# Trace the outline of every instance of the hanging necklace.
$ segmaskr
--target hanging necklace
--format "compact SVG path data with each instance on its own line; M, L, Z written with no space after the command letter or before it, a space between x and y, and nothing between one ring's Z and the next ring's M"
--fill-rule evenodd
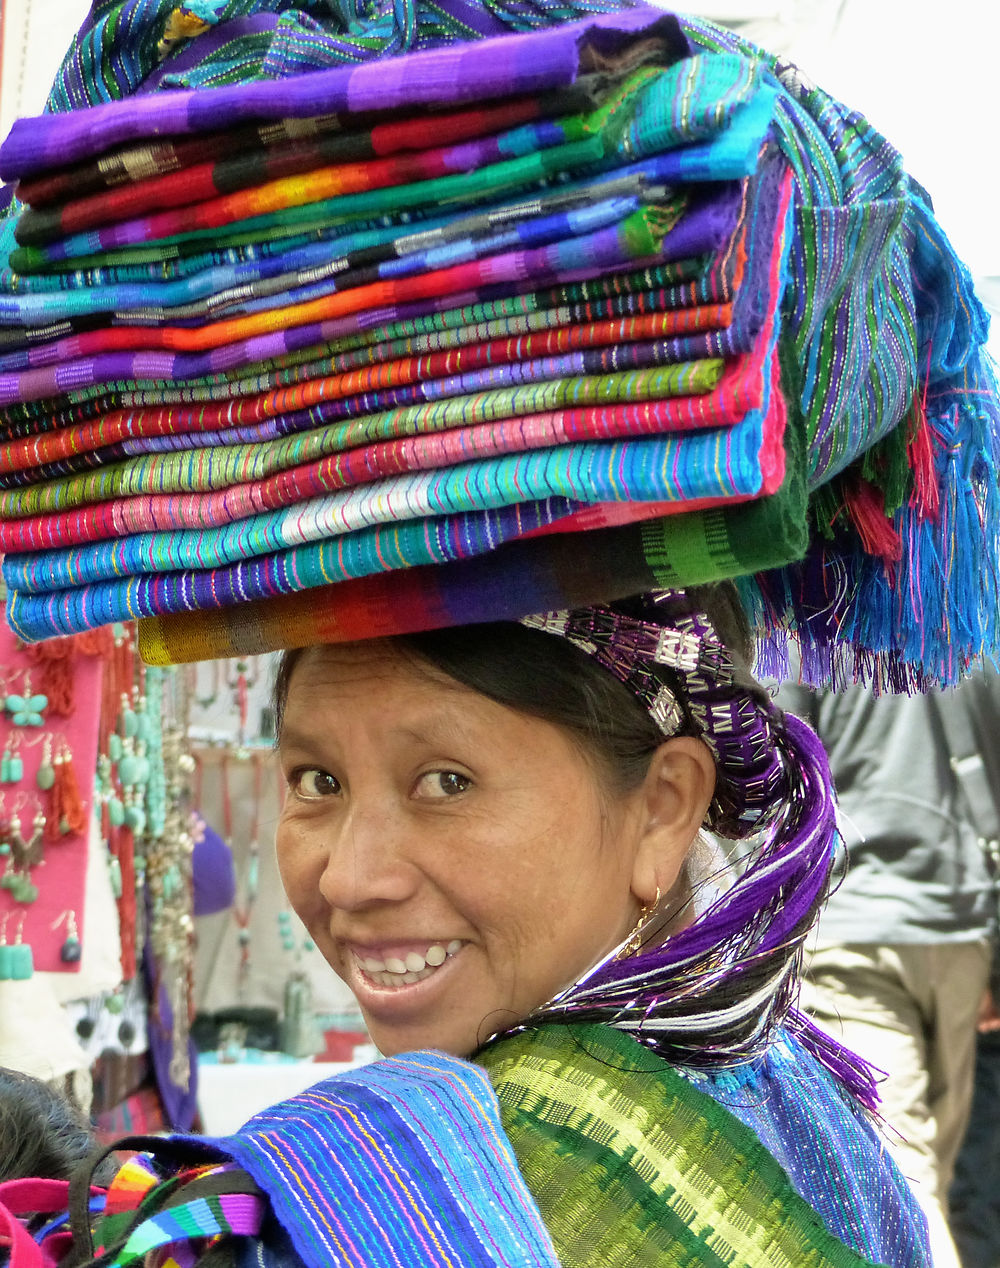
M227 686L233 691L233 701L236 706L239 720L238 739L238 749L241 754L245 752L247 743L249 704L249 690L256 685L259 678L259 667L255 657L251 666L251 661L239 659L234 662L232 675L227 674Z
M262 766L259 754L255 752L249 755L253 768L253 793L250 837L244 874L242 901L234 902L232 910L237 927L239 954L237 987L240 999L244 998L248 987L251 967L251 921L259 890L259 831L262 782ZM224 830L227 845L233 853L233 822L229 764L230 756L228 749L223 755L221 772L222 780Z
M218 700L220 685L220 665L218 660L207 662L210 675L208 694L199 691L199 684L201 676L202 665L199 661L187 669L189 693L195 704L202 709L209 709Z

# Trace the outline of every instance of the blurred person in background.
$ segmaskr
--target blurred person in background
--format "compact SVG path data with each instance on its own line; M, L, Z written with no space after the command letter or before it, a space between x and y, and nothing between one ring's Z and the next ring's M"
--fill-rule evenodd
M917 695L875 695L863 686L821 693L789 683L778 690L778 704L812 724L827 749L840 804L839 825L844 842L839 877L820 921L803 988L803 1006L845 1043L886 1074L880 1088L891 1149L927 1213L935 1266L953 1268L960 1263L949 1228L948 1193L972 1103L978 1016L989 981L997 911L995 871L991 859L1000 830L1000 760L994 740L1000 708L1000 676L989 669L954 690Z

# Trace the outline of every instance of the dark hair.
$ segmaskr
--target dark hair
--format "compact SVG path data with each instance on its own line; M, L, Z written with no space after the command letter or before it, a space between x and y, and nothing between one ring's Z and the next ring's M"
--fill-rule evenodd
M452 679L498 703L566 729L599 764L616 791L626 791L639 785L645 775L652 754L665 738L642 705L625 686L583 652L563 639L507 621L463 626L395 636L386 642L430 665ZM739 659L747 655L750 643L746 620L732 587L708 586L689 590L692 609L708 612L721 637ZM293 649L281 656L273 690L276 734L279 740L291 677L304 649ZM608 606L639 616L648 615L648 601L641 597ZM663 678L685 708L685 693L670 670L662 669ZM689 718L681 733L698 734L698 729Z
M39 1079L0 1066L0 1182L21 1178L69 1179L76 1166L88 1155L94 1144L90 1129L80 1112L64 1097Z

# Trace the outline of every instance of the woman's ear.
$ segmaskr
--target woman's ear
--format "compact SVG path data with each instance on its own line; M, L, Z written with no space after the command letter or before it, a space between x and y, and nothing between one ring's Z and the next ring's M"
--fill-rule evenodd
M641 790L643 820L633 865L632 892L641 905L647 905L671 890L706 815L715 791L716 769L714 757L703 740L691 737L677 737L664 742L654 753Z

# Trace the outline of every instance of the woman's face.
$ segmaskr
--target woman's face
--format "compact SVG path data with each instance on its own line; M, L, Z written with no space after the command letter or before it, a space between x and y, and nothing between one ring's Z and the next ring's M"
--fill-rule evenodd
M644 814L641 793L613 797L602 788L591 764L563 729L502 706L383 643L309 649L292 672L280 742L281 761L289 790L276 834L279 865L289 899L326 959L356 995L375 1043L386 1055L426 1046L466 1056L494 1032L520 1019L569 984L628 934L639 906L629 890Z

